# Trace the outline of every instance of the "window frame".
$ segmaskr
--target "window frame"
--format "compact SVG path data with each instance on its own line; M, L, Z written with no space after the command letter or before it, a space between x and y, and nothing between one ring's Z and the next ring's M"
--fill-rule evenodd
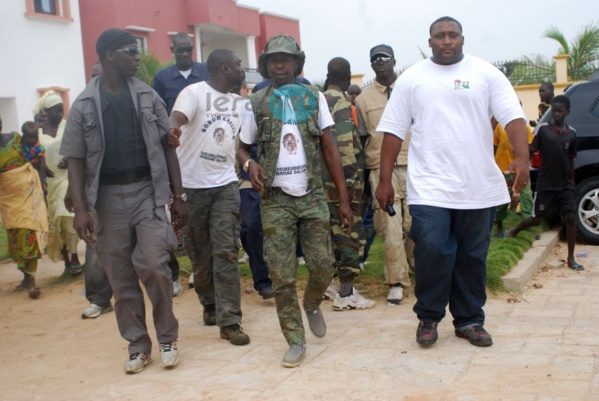
M73 22L73 19L71 15L71 9L70 4L71 0L50 0L54 3L55 14L48 13L44 12L40 12L36 11L35 4L36 0L25 0L26 7L25 16L29 18L34 18L38 19L51 20L65 22Z

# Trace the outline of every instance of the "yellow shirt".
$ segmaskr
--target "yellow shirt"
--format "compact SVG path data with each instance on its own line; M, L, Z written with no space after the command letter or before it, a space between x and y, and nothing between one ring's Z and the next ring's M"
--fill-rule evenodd
M501 125L497 123L494 133L494 147L496 147L495 158L496 163L502 171L506 171L510 163L514 161L515 157L512 146L509 140L507 133ZM533 137L532 132L530 127L527 123L526 127L528 135L528 143L531 144Z

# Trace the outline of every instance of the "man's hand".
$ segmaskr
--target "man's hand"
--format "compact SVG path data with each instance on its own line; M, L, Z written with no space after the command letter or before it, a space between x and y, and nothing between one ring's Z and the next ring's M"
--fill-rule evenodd
M385 211L387 204L393 205L394 199L394 191L393 187L390 182L380 181L377 187L375 192L375 196L382 210Z
M264 184L267 180L267 176L265 170L257 162L253 161L249 163L249 174L251 183L254 190L261 192L265 189Z
M81 212L75 213L73 225L78 234L80 238L86 242L86 244L93 245L95 242L94 222L92 216L88 212L85 211Z
M348 233L351 233L353 229L354 223L353 219L354 217L348 202L341 202L338 207L340 219L342 227L348 226Z
M51 178L55 178L53 177L55 176L53 171L47 167L45 169L45 173L47 177Z
M183 201L179 199L175 199L171 206L170 210L173 217L172 220L176 222L176 229L180 229L186 226L188 217L188 212L187 207ZM175 218L176 215L176 220Z
M180 137L182 133L181 128L170 128L167 139L167 143L169 147L176 148L180 146L181 145L180 138Z
M515 173L514 183L512 187L512 191L518 194L525 188L529 181L530 175L528 160L521 158L517 158L507 167L506 173Z

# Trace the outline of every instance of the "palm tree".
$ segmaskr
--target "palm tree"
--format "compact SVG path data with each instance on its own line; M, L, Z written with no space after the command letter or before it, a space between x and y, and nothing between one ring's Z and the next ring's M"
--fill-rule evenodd
M166 62L161 62L157 57L150 53L142 52L144 53L140 53L140 67L136 76L151 86L153 83L153 79L156 73L161 69L173 63L172 61Z
M575 81L587 79L592 73L596 71L599 65L599 24L592 22L582 28L581 32L577 35L571 43L568 42L562 32L555 26L550 26L544 33L543 37L555 40L559 43L558 54L565 54L569 55L568 62L568 74L570 79Z

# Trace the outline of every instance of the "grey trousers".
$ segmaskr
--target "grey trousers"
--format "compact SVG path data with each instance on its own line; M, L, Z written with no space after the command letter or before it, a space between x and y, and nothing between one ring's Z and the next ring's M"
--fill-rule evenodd
M143 352L150 354L152 345L146 326L144 296L138 281L142 281L153 307L153 320L159 344L175 341L178 337L178 322L174 315L172 298L173 292L173 285L168 264L170 251L175 249L177 242L175 235L167 220L164 205L155 206L153 185L151 180L125 185L100 185L96 208L98 217L96 251L105 270L115 296L115 314L121 336L129 342L129 353Z
M86 245L85 262L85 275L84 279L85 285L85 291L86 297L89 302L103 307L109 305L113 294L112 290L105 271L102 266L98 257L92 245Z
M233 182L224 186L214 188L198 189L186 189L188 200L188 223L184 230L184 241L185 249L192 263L194 278L194 288L202 305L215 305L216 311L216 324L220 327L241 323L242 314L240 305L241 301L240 276L238 262L240 223L240 196L237 182Z

